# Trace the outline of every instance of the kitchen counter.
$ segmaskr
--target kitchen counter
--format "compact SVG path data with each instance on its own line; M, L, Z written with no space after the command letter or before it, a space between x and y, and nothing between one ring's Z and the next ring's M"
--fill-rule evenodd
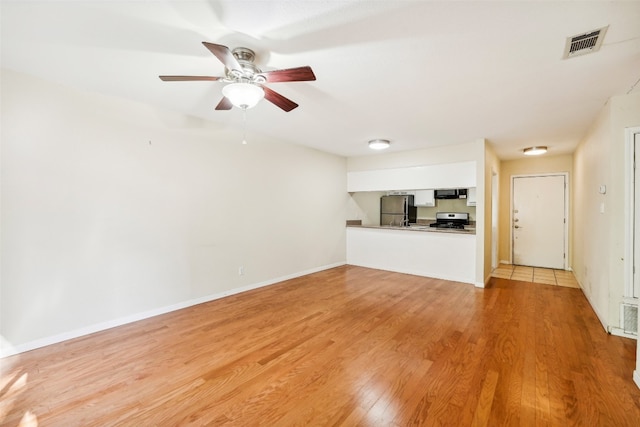
M416 227L364 226L350 224L346 227L347 247L347 263L360 266L473 284L475 283L476 235L474 230L434 229L426 225Z
M417 232L430 232L445 233L468 234L475 234L476 230L475 226L467 226L463 229L452 229L431 227L428 225L411 225L407 227L393 226L365 225L358 225L348 224L347 227L382 229L397 230Z

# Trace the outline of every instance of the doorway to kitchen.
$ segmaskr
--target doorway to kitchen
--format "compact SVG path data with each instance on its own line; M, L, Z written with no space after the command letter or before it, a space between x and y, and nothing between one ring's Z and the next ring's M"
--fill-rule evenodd
M567 270L568 234L568 173L554 173L537 175L512 175L511 222L512 264L526 266Z

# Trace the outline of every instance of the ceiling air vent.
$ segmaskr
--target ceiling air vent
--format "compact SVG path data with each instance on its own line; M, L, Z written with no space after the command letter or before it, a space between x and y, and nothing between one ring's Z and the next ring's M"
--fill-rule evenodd
M599 50L602 44L603 39L608 27L608 26L602 28L567 38L564 52L563 59L571 58L577 56L595 52Z

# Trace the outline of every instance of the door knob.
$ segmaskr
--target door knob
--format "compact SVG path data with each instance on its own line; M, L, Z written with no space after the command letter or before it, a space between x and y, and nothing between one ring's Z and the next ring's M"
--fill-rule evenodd
M515 226L513 227L517 229L518 228L523 228L517 225L513 225Z

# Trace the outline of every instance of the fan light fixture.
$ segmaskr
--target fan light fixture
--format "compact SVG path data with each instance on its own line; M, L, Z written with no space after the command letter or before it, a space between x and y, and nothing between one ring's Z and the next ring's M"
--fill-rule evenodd
M547 151L547 146L536 146L532 147L528 147L523 150L524 155L534 156L539 155L545 154Z
M235 106L244 110L254 107L258 102L264 98L264 90L259 86L249 83L230 83L222 88L223 95Z
M375 140L370 140L368 143L369 148L376 150L382 150L388 148L390 145L390 141L385 139L373 139Z

